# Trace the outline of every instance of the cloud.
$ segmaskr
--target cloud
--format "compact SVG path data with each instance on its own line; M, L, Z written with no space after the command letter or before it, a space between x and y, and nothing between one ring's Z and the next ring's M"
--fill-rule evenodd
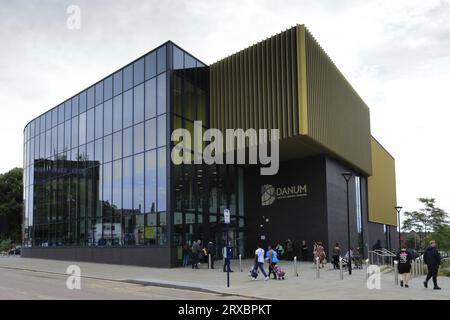
M8 151L0 162L0 172L22 164L22 130L27 122L158 45L170 39L206 63L211 63L299 23L305 24L371 109L372 132L397 159L398 202L407 210L417 208L416 197L437 197L438 204L450 212L450 198L446 184L450 179L450 174L445 169L450 156L446 141L448 137L449 95L447 87L450 82L450 1L428 0L318 1L314 0L298 1L251 0L237 1L172 1L123 1L53 1L49 0L33 1L20 0L4 2L0 8L0 39L2 46L0 53L0 131L2 135L1 148ZM81 30L66 29L67 7L73 3L81 8Z

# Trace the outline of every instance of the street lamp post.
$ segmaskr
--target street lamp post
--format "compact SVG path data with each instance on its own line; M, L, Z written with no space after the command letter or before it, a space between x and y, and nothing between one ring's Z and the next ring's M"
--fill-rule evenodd
M348 241L348 251L349 255L348 262L348 270L350 276L352 274L351 253L350 234L350 222L349 203L349 194L348 185L351 178L353 174L350 172L345 172L341 174L344 178L346 182L347 202L347 213Z
M398 216L398 224L399 232L398 230L399 235L398 236L399 244L398 251L402 250L401 249L401 226L400 222L401 224L400 217L400 212L402 208L401 206L396 206L395 208L397 212Z

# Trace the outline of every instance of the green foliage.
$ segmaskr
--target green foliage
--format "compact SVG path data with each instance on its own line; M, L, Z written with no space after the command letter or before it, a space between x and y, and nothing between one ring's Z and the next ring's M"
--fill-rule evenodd
M450 226L448 225L444 225L437 227L437 228L433 234L433 238L437 243L440 250L445 251L450 251Z
M448 277L450 277L450 268L441 268L439 274L440 275Z
M7 250L11 249L12 245L12 241L8 239L9 240L2 240L0 243L0 252L3 251L9 251Z
M0 175L0 215L7 224L6 232L0 235L0 239L10 239L15 242L21 242L21 230L23 207L23 169L19 168L14 168L8 172Z
M427 242L432 238L439 237L438 244L439 247L444 250L448 250L448 243L450 239L448 236L449 225L447 223L448 214L443 210L435 206L436 202L434 198L419 198L418 200L424 207L418 210L404 213L405 220L402 223L402 230L407 232L412 230L416 232L419 237L419 246L422 248L426 247Z

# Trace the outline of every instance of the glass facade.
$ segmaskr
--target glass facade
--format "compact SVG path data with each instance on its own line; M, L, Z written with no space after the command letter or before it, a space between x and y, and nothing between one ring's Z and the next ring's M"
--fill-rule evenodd
M230 208L232 215L229 235L237 254L244 253L244 242L243 179L242 169L234 166L173 165L170 160L170 134L172 129L185 128L193 132L194 120L202 120L205 130L209 125L208 102L208 71L206 66L172 43L167 43L130 64L29 123L24 130L24 246L169 246L176 248L177 258L181 260L181 248L184 243L200 239L216 243L219 257L225 237L223 218L223 209Z
M169 77L168 56L170 44L166 44L106 78L29 123L24 130L24 246L112 246L135 245L168 245L168 230L166 217L168 188L167 175L167 120Z

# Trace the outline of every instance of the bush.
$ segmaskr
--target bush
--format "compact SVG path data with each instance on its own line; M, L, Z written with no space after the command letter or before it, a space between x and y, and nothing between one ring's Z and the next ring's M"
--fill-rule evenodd
M440 269L440 274L443 276L450 277L450 268L444 268Z
M8 239L9 240L2 240L0 243L0 251L9 251L11 249L12 245L12 241Z

